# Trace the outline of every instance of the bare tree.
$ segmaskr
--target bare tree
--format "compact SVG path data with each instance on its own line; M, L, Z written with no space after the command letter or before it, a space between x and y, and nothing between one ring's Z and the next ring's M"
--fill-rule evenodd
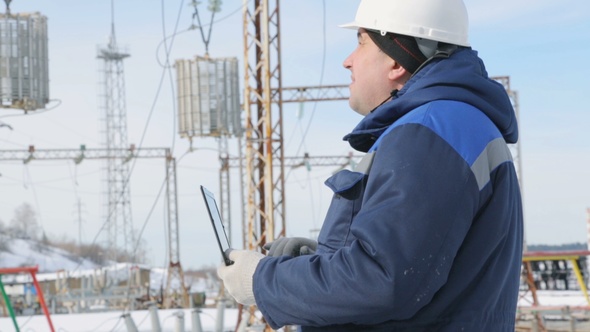
M16 208L13 219L11 220L10 227L14 235L20 237L36 239L39 232L37 220L36 213L30 204L24 203Z

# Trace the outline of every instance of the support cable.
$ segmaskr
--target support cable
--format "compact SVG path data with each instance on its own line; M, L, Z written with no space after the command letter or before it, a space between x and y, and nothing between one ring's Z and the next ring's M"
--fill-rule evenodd
M211 12L210 24L207 26L209 27L207 36L206 38L203 30L203 26L201 22L200 17L198 10L198 2L195 0L193 0L191 4L194 8L194 12L192 16L193 20L196 17L198 23L197 27L199 28L200 34L205 47L205 55L208 56L208 48L211 36L212 29L215 15L215 13L221 10L220 6L222 1L218 0L210 0L210 4L208 8Z
M138 145L138 149L141 149L147 133L149 125L157 103L163 85L164 79L166 72L166 68L162 72L157 89L144 126L139 144ZM101 226L91 242L91 246L97 243L98 238L112 218L113 212L112 210L109 215L105 221ZM134 171L137 160L137 158L132 158L133 160L130 167L128 175L123 184L123 190L128 186L130 178ZM174 38L172 38L172 42L169 49L167 45L166 47L167 59L170 52ZM178 15L175 27L175 33L178 26L178 23L180 19L180 10ZM78 271L82 263L80 262L73 271L74 272ZM117 202L117 205L121 199L123 195L119 195ZM184 1L181 2L181 8ZM161 5L164 6L163 0Z
M326 5L325 0L322 0L323 11L322 37L322 62L321 66L320 75L319 86L321 86L323 82L325 70L326 54L327 43L326 38ZM302 147L303 147L312 122L317 109L317 102L315 102L307 125L300 143L295 153L296 157L300 152ZM290 168L285 177L285 182L289 178L292 168ZM318 95L321 93L318 91Z

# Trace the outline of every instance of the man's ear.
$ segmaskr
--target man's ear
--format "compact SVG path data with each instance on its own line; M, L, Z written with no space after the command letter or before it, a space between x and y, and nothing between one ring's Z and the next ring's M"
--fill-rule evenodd
M406 75L407 77L411 76L411 74L397 62L398 61L393 60L388 74L388 78L393 81L398 82L403 82L407 81Z

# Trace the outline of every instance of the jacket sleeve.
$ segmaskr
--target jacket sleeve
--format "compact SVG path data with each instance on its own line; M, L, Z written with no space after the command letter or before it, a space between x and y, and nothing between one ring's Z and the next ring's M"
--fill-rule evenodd
M426 126L412 123L397 127L383 138L369 175L361 209L351 223L351 231L356 239L351 246L342 248L333 253L292 258L263 258L254 274L254 293L258 307L273 328L291 324L314 326L352 323L372 325L391 320L401 320L410 318L431 301L436 292L445 284L455 256L468 231L479 204L478 187L469 166L454 147Z

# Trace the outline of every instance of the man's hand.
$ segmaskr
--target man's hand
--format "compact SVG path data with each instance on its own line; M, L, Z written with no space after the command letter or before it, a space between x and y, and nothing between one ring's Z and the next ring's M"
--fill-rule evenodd
M313 240L305 238L298 237L286 238L284 237L268 243L263 246L264 249L269 251L267 255L274 257L286 256L290 256L294 257L302 255L314 254L317 248L317 242Z
M224 264L218 267L217 272L219 277L223 280L225 287L228 292L237 302L247 306L256 304L253 292L253 275L260 260L265 256L259 252L242 250L232 250L229 254L229 258L234 262L232 265L226 266Z

